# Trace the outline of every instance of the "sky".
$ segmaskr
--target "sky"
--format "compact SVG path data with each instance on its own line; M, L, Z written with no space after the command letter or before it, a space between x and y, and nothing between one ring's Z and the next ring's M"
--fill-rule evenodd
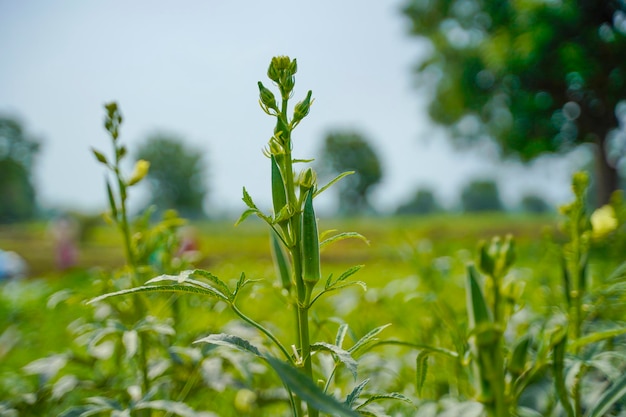
M90 154L91 147L110 154L112 148L103 126L104 103L117 100L124 118L120 139L132 152L148 135L159 132L176 134L203 152L208 171L209 194L205 205L209 214L243 209L241 188L245 186L260 207L270 207L269 162L261 153L273 131L273 120L258 107L258 80L269 86L266 71L272 56L287 55L298 60L294 103L312 89L315 100L310 113L293 133L295 158L315 158L320 152L324 136L331 131L349 129L362 133L382 159L384 179L372 196L373 205L381 211L390 211L409 198L418 187L431 187L445 206L455 205L461 187L473 178L496 178L505 201L512 206L527 192L536 192L557 205L569 198L569 178L575 167L574 160L543 159L529 167L500 163L490 148L457 151L444 130L430 121L427 114L428 92L416 88L413 70L429 45L408 35L408 21L400 14L401 0L322 0L306 2L283 0L248 1L186 0L175 2L159 0L29 1L0 0L0 114L18 117L30 134L42 142L34 177L40 203L44 206L98 211L105 208L104 169ZM332 210L335 204L334 194L320 197L321 209ZM131 204L139 205L145 197L145 189L131 196Z

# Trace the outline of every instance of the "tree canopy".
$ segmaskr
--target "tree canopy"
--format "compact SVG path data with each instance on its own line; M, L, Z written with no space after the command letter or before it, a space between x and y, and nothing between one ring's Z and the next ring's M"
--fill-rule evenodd
M321 160L321 172L330 175L337 175L346 171L354 171L354 175L350 175L338 182L339 196L339 213L346 215L366 212L372 209L368 196L372 189L381 181L383 173L380 161L375 151L370 145L367 139L359 133L348 131L336 131L327 135L323 146Z
M6 223L27 220L33 217L36 213L36 195L32 180L32 168L35 154L39 151L40 145L36 140L28 136L21 124L18 120L6 117L0 117L0 193L2 200L0 207L0 223Z
M619 128L619 117L626 117L626 3L618 0L523 0L407 0L403 13L412 21L411 34L428 40L431 46L430 53L417 69L421 80L435 86L429 109L432 120L451 127L456 137L469 141L486 137L494 138L500 145L503 155L516 157L528 161L542 154L566 151L579 144L590 143L595 147L599 204L607 202L611 192L618 187L617 161L624 156L611 142L612 132Z
M183 139L171 134L158 133L148 137L139 147L136 153L136 158L150 161L150 168L147 175L151 198L150 203L156 206L158 210L175 209L186 217L193 218L204 217L203 203L208 191L206 183L206 166L202 152L186 144Z

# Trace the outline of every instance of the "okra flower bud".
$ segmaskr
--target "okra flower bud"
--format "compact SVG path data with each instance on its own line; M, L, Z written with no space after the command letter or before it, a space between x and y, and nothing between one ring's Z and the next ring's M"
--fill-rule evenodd
M270 79L278 84L284 71L292 64L289 58L285 56L278 56L272 58L267 74Z
M307 116L309 112L311 104L311 97L313 91L309 90L305 99L297 103L294 108L294 114L292 123L295 125L300 122L303 118Z
M310 167L300 173L298 180L300 187L301 193L304 194L310 190L316 185L317 181L317 176L314 170Z
M266 108L268 108L278 112L277 103L274 94L270 90L263 86L262 82L259 81L258 84L260 92L260 101L262 105Z
M313 190L310 190L307 195L304 206L302 218L301 237L302 248L303 278L304 282L312 286L320 280L321 276L321 265L320 258L319 237L317 223L312 203L313 197Z

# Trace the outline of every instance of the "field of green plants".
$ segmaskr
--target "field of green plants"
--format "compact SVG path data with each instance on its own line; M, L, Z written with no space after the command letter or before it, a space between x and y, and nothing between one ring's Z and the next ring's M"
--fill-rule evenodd
M261 107L277 124L265 151L271 171L273 211L261 211L244 188L243 200L247 208L238 221L193 223L200 239L198 252L179 252L185 220L168 211L155 222L150 212L135 219L127 214L127 198L149 169L149 161L140 161L129 176L120 167L126 153L120 134L123 119L116 103L107 104L105 126L111 137L112 154L94 149L95 158L109 174L107 225L95 227L81 246L80 265L69 271L55 272L45 226L37 224L13 226L0 229L0 247L23 253L30 265L32 278L0 282L0 415L5 416L421 416L590 416L626 416L626 263L626 206L618 193L611 204L594 211L586 207L587 176L581 172L572 179L572 200L556 215L534 217L500 214L335 220L316 218L313 199L345 175L320 185L306 161L292 158L292 131L308 115L312 93L290 108L297 61L276 56L267 71L280 96L259 83Z

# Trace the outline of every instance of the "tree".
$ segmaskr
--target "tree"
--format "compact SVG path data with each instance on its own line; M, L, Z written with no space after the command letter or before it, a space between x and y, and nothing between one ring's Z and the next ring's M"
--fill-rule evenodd
M504 156L515 156L528 162L541 154L564 152L579 144L590 143L595 147L598 204L605 204L618 185L618 159L625 155L612 149L611 135L619 126L618 117L624 117L626 87L626 3L616 0L513 1L509 0L407 0L404 12L412 23L411 34L427 39L432 46L430 54L417 70L420 76L436 86L429 109L430 116L437 122L452 127L456 136L470 140L489 136L499 143ZM437 74L434 79L427 74Z
M32 182L32 168L34 156L39 150L39 143L27 135L20 122L12 118L0 117L0 195L2 199L0 206L0 223L6 223L31 219L36 213L37 206L35 189Z
M500 197L497 185L493 180L474 180L467 184L463 189L461 195L461 202L464 213L465 212L501 211L503 207Z
M521 200L520 204L523 211L528 213L539 214L549 212L551 209L550 205L540 196L535 194L525 194Z
M432 190L428 189L418 189L413 196L411 200L399 206L396 211L397 214L417 214L421 215L433 213L442 210Z
M338 183L339 195L339 212L346 215L366 212L372 209L367 197L372 190L382 179L382 169L380 161L376 153L365 138L359 133L347 131L336 131L327 135L322 152L321 163L321 172L330 175L337 175L346 171L354 171L355 173L343 179Z
M206 176L206 167L201 151L185 144L182 139L174 135L158 133L148 137L136 152L136 158L150 161L150 166L147 177L150 188L151 199L150 204L154 204L158 210L175 209L183 216L190 218L204 217L203 203L207 193Z

